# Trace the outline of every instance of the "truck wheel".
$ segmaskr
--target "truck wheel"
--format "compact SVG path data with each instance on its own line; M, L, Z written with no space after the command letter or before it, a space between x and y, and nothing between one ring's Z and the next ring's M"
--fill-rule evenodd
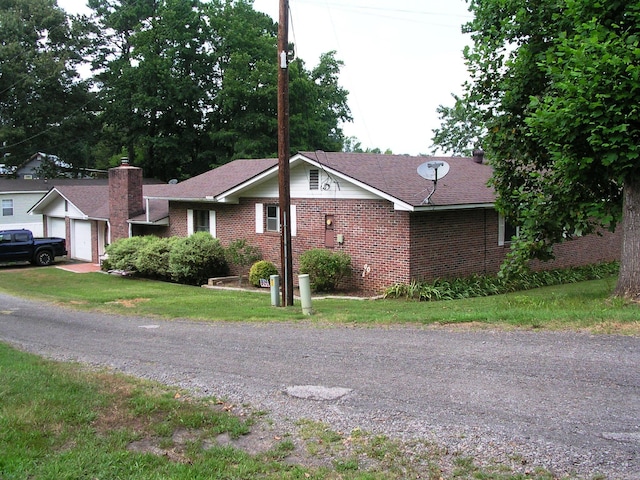
M51 252L47 250L42 250L36 253L35 261L36 265L41 266L47 266L53 263L54 258Z

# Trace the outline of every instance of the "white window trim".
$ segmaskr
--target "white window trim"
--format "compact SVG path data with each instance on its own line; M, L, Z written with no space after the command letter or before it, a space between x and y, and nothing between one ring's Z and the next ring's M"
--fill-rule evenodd
M263 234L265 229L264 224L264 205L261 203L255 203L255 230L257 234Z
M281 223L280 214L281 214L279 206L275 204L269 204L267 207L267 215L265 223L266 223L267 227L266 226L266 231L272 233L279 233L280 231L280 221ZM276 230L269 230L268 226L269 216L268 218L269 207L275 207L276 209L276 218L275 216L277 226Z
M194 209L187 209L187 235L190 236L195 232L195 218L195 213ZM213 210L209 210L209 231L214 238L217 238L216 217L216 211Z
M498 232L498 246L503 246L506 244L511 243L511 239L505 239L505 229L506 231L505 225L506 221L504 215L499 215ZM516 227L516 237L519 233L519 227Z
M0 202L0 206L1 210L0 212L1 216L14 216L15 214L15 203L13 199L2 199L2 202ZM9 215L5 215L4 212L5 208L7 209L11 209L11 214ZM8 205L10 202L10 206L5 207L5 201Z
M216 217L216 211L214 210L210 210L209 213L209 228L211 235L215 238L217 238Z
M187 235L190 236L194 233L194 210L192 209L188 209L187 212Z
M297 213L296 206L294 205L290 205L290 229L292 237L298 236L297 235Z
M255 203L255 230L257 234L263 234L265 231L265 219L264 204L260 203ZM295 205L290 205L291 224L290 226L291 230L291 234L293 237L297 236L297 210ZM279 209L278 207L278 220L279 218Z

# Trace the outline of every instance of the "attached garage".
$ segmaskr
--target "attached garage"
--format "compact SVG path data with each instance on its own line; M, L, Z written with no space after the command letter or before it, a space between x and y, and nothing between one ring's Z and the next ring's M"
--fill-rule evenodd
M48 217L48 223L47 228L48 236L53 237L66 238L66 229L65 218Z
M92 259L92 248L91 221L81 220L73 220L71 226L71 258L90 262Z

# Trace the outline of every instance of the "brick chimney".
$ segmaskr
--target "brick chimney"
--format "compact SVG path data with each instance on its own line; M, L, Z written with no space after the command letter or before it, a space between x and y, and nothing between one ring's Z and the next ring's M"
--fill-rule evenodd
M109 169L109 211L111 234L111 241L129 237L129 226L127 220L144 212L143 194L142 191L143 180L142 169L130 165L127 157L121 159L121 166Z
M474 149L473 152L473 159L475 163L477 163L482 164L484 159L484 151L481 149Z

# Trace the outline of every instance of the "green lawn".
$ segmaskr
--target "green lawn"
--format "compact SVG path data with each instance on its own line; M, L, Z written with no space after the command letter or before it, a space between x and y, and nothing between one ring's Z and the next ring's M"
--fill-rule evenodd
M611 297L616 278L612 277L606 279L538 289L488 297L434 302L420 302L388 299L368 300L338 299L313 299L314 314L310 317L304 316L298 302L292 307L271 307L269 291L255 292L217 290L109 275L101 273L76 274L52 267L11 269L3 266L0 270L0 291L44 300L75 308L99 310L105 312L207 321L305 321L370 325L407 324L426 325L441 324L471 324L482 326L563 329L589 329L596 332L633 334L640 332L640 305Z

